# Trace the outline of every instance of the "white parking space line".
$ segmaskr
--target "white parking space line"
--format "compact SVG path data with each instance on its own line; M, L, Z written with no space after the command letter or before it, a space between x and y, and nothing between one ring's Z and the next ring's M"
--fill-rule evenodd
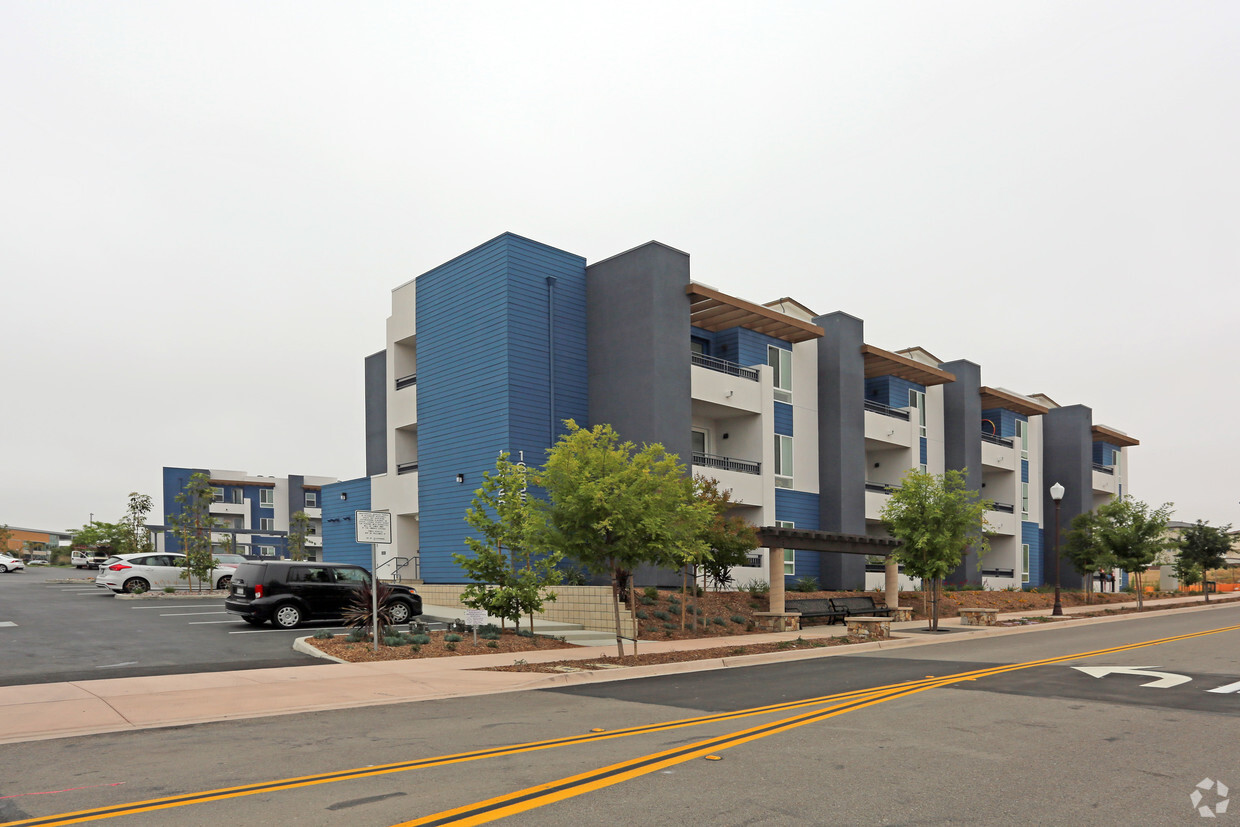
M227 614L223 611L210 611L206 612L193 612L175 613L161 614L160 617L192 616L201 615L210 615Z
M138 610L149 610L154 609L164 611L172 607L164 605L160 606L132 606L131 609ZM212 605L197 606L193 608L223 608L225 604L216 604Z
M239 623L242 621L238 618L228 620L206 621L192 621L187 623L187 625L203 625L214 624L235 623Z
M19 625L14 622L10 621L0 621L0 627L15 627Z
M347 627L317 627L312 629L303 628L291 629L254 629L229 632L229 634L261 634L277 632L290 632L303 635L308 631L312 632L319 631L343 631Z
M126 666L135 665L139 662L133 661L129 662L124 662L115 664L105 665L99 665L95 667L99 669L112 668L122 667Z

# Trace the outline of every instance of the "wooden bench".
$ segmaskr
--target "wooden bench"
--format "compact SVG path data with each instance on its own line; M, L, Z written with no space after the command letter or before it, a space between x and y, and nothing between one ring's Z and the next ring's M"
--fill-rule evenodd
M890 618L893 613L893 609L875 604L873 598L868 596L859 597L829 598L834 610L842 612L845 619L860 616L877 616Z
M802 619L826 617L829 623L834 623L838 620L844 620L848 616L846 612L832 605L832 598L820 598L818 599L797 599L785 601L785 610L791 612L799 612Z
M997 617L999 610L992 608L973 608L961 607L959 610L962 625L975 626L991 626L996 625Z

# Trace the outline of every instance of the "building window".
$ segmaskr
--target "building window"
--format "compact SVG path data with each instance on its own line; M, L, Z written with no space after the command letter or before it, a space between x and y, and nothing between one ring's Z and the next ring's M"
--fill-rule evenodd
M312 524L307 527L307 534L312 536L317 534L317 527Z
M795 551L790 549L784 549L784 573L786 576L795 575ZM795 528L795 523L790 521L780 521L776 520L775 525L779 528Z
M212 486L213 501L215 503L220 503L224 501L225 490L221 487L216 487Z
M691 449L694 455L705 455L708 451L708 434L706 430L702 429L694 428L691 433Z
M264 545L258 547L260 557L276 557L276 550L275 546L270 546Z
M1022 583L1030 582L1030 544L1022 544L1022 558L1021 577Z
M272 518L260 518L260 531L275 531L275 520Z
M1025 460L1029 459L1028 445L1029 441L1028 436L1028 422L1023 420L1016 420L1016 434L1020 449L1020 459Z
M268 488L260 489L260 507L269 508L274 508L274 489Z
M241 504L244 502L242 489L238 488L233 488L229 490L230 496L229 501L233 504Z
M788 403L792 403L792 351L769 344L768 349L768 364L773 370L774 399L778 401Z
M305 507L311 508L318 507L318 492L312 491L307 491L305 494Z
M919 437L927 437L925 393L914 389L909 389L909 407L915 409L916 413L915 420L919 427Z
M1027 521L1029 518L1029 483L1021 483L1022 492L1021 506L1022 520Z
M787 488L793 488L793 437L776 433L774 449L774 470L776 487Z

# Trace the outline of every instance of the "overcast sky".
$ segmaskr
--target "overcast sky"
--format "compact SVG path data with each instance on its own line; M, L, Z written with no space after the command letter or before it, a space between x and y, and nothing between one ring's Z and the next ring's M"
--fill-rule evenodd
M53 2L0 1L0 343L0 523L57 530L120 516L130 490L160 495L160 468L175 465L356 478L364 473L362 358L382 348L392 288L507 229L596 261L654 238L691 254L694 279L757 302L789 295L821 314L841 310L864 318L866 341L891 350L920 345L945 361L964 358L981 364L983 383L1093 407L1094 421L1132 433L1130 491L1150 503L1176 502L1176 519L1240 523L1235 438L1225 433L1240 401L1236 372L1240 203L1240 2L702 3Z

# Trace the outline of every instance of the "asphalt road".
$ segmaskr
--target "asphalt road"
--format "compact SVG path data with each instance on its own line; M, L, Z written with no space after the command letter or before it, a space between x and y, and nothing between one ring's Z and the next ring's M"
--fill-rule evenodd
M721 825L855 824L1201 824L1190 794L1213 811L1220 801L1215 780L1240 790L1239 687L1240 607L1218 608L977 639L957 638L937 645L600 684L568 690L520 693L8 745L5 766L22 770L0 774L0 822L117 805L125 825L336 824L461 823L465 813L477 813L476 824L505 815L509 824L575 826L629 821ZM198 802L197 792L257 784L255 793ZM171 807L130 812L128 803L189 794ZM400 762L483 750L476 760L445 759L411 767ZM1120 667L1163 674L1090 674L1078 668ZM569 739L563 745L527 746L546 739ZM486 800L516 794L506 805Z
M278 631L268 626L255 629L224 613L222 598L123 600L94 585L95 571L40 567L0 575L0 625L0 638L0 686L149 675L324 664L321 660L292 651L293 638L307 634L306 630ZM307 628L332 628L332 624L311 625ZM49 582L68 579L71 583Z

